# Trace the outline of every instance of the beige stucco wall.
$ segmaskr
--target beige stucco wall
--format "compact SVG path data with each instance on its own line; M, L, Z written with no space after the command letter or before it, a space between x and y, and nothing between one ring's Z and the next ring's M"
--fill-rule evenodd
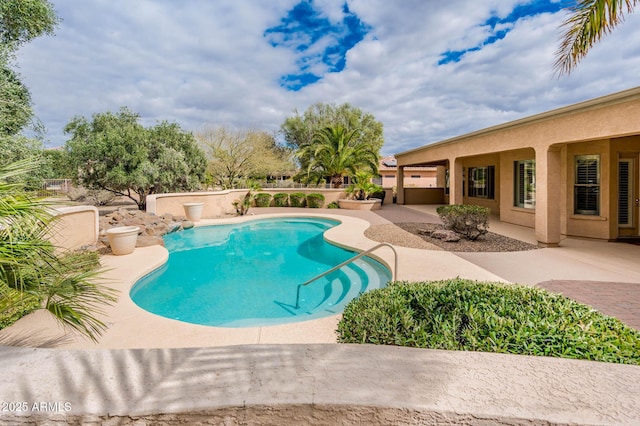
M247 192L246 189L220 191L185 193L155 194L147 197L147 212L161 215L165 213L169 213L173 215L184 215L183 203L201 202L204 203L203 218L213 218L222 217L226 215L235 214L236 210L233 204L234 201L243 199ZM275 188L259 191L272 194L281 193L322 193L325 197L325 206L330 203L345 197L345 193L344 189L323 189Z
M93 206L65 206L54 209L52 213L56 217L49 240L60 250L74 250L79 249L84 246L92 245L97 242L99 230L99 213L97 208Z
M501 196L499 204L499 216L501 221L533 228L535 225L535 209L518 207L514 205L514 163L517 161L530 160L535 159L535 153L533 149L524 149L509 151L500 154L499 166L501 179L497 183Z
M611 169L611 157L609 147L609 140L595 141L568 145L566 149L567 155L564 164L566 171L565 189L566 193L564 210L566 211L566 229L561 230L565 235L606 239L611 238L609 233L611 218L611 212L609 206L611 202L611 186L612 182ZM574 162L577 155L600 155L600 213L596 216L574 214L574 193L575 171Z
M466 189L463 198L463 204L477 205L489 208L493 214L500 214L500 187L498 183L500 180L499 154L489 154L465 158L461 159L461 163L464 170L465 178L465 183L468 178L468 169L474 167L494 166L495 170L494 181L495 181L494 198L492 199L476 197L469 197Z

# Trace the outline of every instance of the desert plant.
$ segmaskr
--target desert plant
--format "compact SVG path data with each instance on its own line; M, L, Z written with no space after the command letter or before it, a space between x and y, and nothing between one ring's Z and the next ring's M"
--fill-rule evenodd
M103 286L98 280L95 255L61 255L46 237L51 234L55 219L49 211L49 205L41 200L31 198L21 185L8 183L11 177L32 172L37 165L24 161L3 167L0 171L0 323L5 323L35 308L47 310L62 324L78 331L93 340L106 328L105 324L96 317L102 306L111 304L115 299L114 291Z
M459 233L469 240L475 240L487 232L490 210L485 207L473 205L445 205L437 208L437 212L445 227Z
M255 201L256 207L269 207L271 200L271 194L262 192L261 192L254 195L254 199Z
M367 171L358 171L352 178L352 183L346 191L348 195L357 200L369 200L373 193L377 193L383 190L380 186L371 182L373 175Z
M640 364L640 332L625 325L617 319L603 315L590 307L542 289L512 284L481 282L459 279L445 281L412 283L396 282L384 288L365 293L348 304L338 327L339 343L368 343L451 350L461 350L547 356L633 364Z
M293 193L289 196L291 208L292 207L305 207L306 199L306 195L303 193Z
M251 206L251 203L253 199L253 193L261 189L258 183L252 181L248 181L247 184L248 190L244 197L236 200L232 203L235 208L238 215L242 216L247 214Z
M273 197L275 207L286 207L288 206L288 202L289 196L287 193L275 193Z
M89 189L79 186L72 186L66 195L72 201L94 206L103 206L108 204L116 198L116 194L107 190Z
M315 193L309 193L311 194L307 194L306 199L307 206L310 208L321 208L324 204L325 198L323 194Z

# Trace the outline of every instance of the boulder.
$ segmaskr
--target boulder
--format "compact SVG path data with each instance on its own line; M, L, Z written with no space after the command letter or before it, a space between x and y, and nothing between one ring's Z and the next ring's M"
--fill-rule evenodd
M430 233L432 238L436 238L442 240L446 242L458 242L460 239L460 235L456 233L457 232L450 230L445 229L441 230L436 230Z

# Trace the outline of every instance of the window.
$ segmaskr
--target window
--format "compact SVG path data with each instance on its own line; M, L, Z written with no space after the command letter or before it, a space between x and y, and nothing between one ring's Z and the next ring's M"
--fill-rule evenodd
M469 197L494 199L494 182L495 170L494 166L488 166L486 167L473 167L468 169L468 193Z
M419 175L411 175L410 177L413 179L418 179L422 177Z
M600 172L599 167L600 163L600 159L599 155L582 155L575 157L575 173L574 196L574 213L581 215L599 215Z
M535 181L535 160L524 160L514 162L514 206L525 208L535 208L535 194L536 190Z

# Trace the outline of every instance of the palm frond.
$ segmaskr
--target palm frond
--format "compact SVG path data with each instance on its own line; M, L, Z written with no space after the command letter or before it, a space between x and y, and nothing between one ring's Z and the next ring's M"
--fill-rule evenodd
M555 70L558 75L569 74L586 55L589 49L605 35L609 33L624 20L625 13L632 13L635 6L639 0L578 0L576 4L569 8L570 15L560 27L566 29L562 36L560 46L556 53Z

